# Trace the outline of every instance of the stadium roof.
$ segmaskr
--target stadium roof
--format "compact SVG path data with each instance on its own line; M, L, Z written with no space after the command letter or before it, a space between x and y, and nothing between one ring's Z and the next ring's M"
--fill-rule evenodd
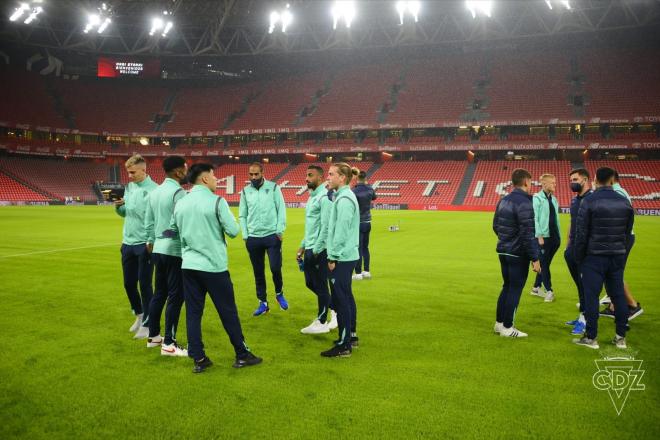
M100 54L186 57L247 55L316 52L341 49L387 48L413 46L429 46L544 38L562 35L591 34L638 29L651 29L660 26L660 0L570 0L571 10L558 6L550 9L545 0L506 1L494 0L491 18L479 15L475 18L467 11L464 1L422 1L418 23L408 20L401 26L394 1L358 1L356 17L350 29L340 26L334 31L330 12L333 2L304 0L276 1L236 0L170 0L166 1L120 0L105 0L111 11L112 22L103 34L84 32L88 14L101 6L101 1L42 0L43 12L30 24L8 20L20 1L4 1L0 22L0 42L83 53ZM286 33L278 32L269 33L269 15L273 9L282 8L288 2L294 18ZM149 35L151 21L155 14L162 14L164 9L171 13L173 27L167 36Z

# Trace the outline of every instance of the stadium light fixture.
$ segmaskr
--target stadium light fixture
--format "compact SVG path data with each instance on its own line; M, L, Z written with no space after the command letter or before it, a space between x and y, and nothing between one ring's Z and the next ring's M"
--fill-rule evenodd
M26 19L23 24L30 24L42 11L43 13L43 8L40 6L38 6L33 9L31 13Z
M9 19L13 22L18 20L22 15L30 9L30 6L26 3L21 3L15 10L13 14L11 15Z
M553 0L558 3L559 3L565 8L568 10L571 10L572 8L569 0L562 0L556 1L558 0ZM549 9L553 10L553 1L551 0L545 0L545 2L549 8Z
M87 19L87 23L83 31L86 34L95 29L96 29L98 34L102 34L108 27L111 23L112 8L105 3L102 3L101 6L97 7L95 12L88 14Z
M355 5L355 1L336 1L333 6L331 11L333 19L333 29L336 29L339 22L343 19L346 26L346 28L350 28L352 22L356 14Z
M413 17L415 22L418 23L418 17L419 11L421 6L419 1L398 1L396 4L396 8L399 15L400 20L400 24L403 25L405 12L407 12Z
M289 9L291 5L287 4L286 5L285 9L280 12L276 11L271 11L270 17L269 34L272 34L276 26L279 22L281 25L281 30L284 34L287 28L293 20L293 16Z
M149 34L151 37L158 31L162 31L161 36L165 38L173 26L173 22L169 19L164 19L160 17L152 17L151 28ZM163 17L171 17L171 13L167 11L163 11Z
M108 27L111 22L111 20L108 16L99 27L97 31L99 34L103 33L107 27Z
M467 8L470 12L473 18L476 18L477 14L480 13L490 18L492 9L493 2L490 0L467 0L465 3Z

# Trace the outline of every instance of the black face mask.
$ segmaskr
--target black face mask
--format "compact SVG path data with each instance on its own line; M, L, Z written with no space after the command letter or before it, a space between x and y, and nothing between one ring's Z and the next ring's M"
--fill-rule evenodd
M263 181L262 177L261 179L251 179L250 181L253 187L257 188L257 189L262 185Z
M570 183L571 192L579 193L582 192L583 186L582 184L575 182Z

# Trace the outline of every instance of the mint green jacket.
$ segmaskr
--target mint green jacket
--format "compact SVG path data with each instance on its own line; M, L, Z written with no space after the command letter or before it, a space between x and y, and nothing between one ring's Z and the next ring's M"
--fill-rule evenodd
M239 207L239 220L243 239L250 237L265 237L274 234L282 236L286 227L286 207L282 193L280 188L272 181L265 180L261 187L258 190L251 185L246 186L241 192Z
M309 198L305 207L305 226L304 237L301 243L300 247L307 250L312 250L314 254L318 254L326 249L327 233L329 220L329 216L332 205L332 201L327 197L327 190L324 185L319 185L314 191L310 193Z
M348 184L337 191L330 210L327 239L327 259L342 262L355 261L359 259L359 253L358 249L359 241L359 232L360 214L357 199Z
M147 235L147 243L154 243L153 252L177 257L181 257L181 247L179 237L165 237L162 235L170 226L171 221L175 204L186 195L186 192L176 180L170 178L166 178L163 183L150 193L147 202L147 206L145 214L145 228Z
M628 192L618 183L613 183L612 188L613 190L627 198L627 199L631 204L632 206L632 200ZM634 231L632 229L631 231L631 235L634 235Z
M549 204L547 198L543 190L541 190L533 196L533 204L535 223L535 237L542 237L546 238L550 236L549 225L549 215L550 217ZM551 194L551 199L554 206L556 216L558 229L560 230L559 207L558 202L555 196Z
M228 270L227 246L225 239L225 234L231 238L236 237L239 231L239 226L230 210L226 200L213 193L207 187L200 185L195 185L189 194L176 203L170 229L180 237L182 252L182 269L188 269L209 272L224 272Z
M147 234L144 225L145 214L149 193L159 186L148 176L143 181L138 183L130 182L126 187L124 195L124 205L114 208L117 214L125 218L123 228L123 244L132 245L143 244L147 242Z

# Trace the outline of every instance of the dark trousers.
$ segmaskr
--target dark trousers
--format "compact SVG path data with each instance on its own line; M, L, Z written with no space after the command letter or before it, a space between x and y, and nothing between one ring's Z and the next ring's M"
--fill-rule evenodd
M269 263L276 294L282 293L283 286L282 273L282 242L275 234L264 237L248 237L246 244L250 259L253 269L256 287L256 292L257 298L261 301L267 301L265 270L265 254L268 254Z
M314 257L313 250L305 250L304 259L304 272L306 287L316 294L318 302L318 318L321 323L325 323L330 305L331 299L328 286L328 278L327 255L325 250Z
M359 256L360 256L355 269L356 274L361 274L363 265L364 265L364 271L369 272L370 270L370 261L369 242L371 227L371 222L366 222L364 223L360 223L359 228Z
M249 351L245 343L235 301L233 286L228 271L217 273L183 269L182 273L184 293L186 306L186 318L189 356L195 360L199 360L205 357L204 346L202 341L201 324L205 304L206 294L208 292L237 356L244 354Z
M585 312L584 306L585 304L584 290L580 274L579 266L574 257L574 250L572 247L568 247L564 253L564 258L571 276L577 288L580 307L580 313L584 314Z
M350 340L351 334L356 332L356 305L352 289L352 273L357 261L349 261L347 262L337 262L333 271L329 271L329 275L333 306L337 314L339 340L338 344L344 348L351 348Z
M521 294L527 280L529 269L529 259L504 255L499 255L503 284L502 289L497 302L496 318L497 322L502 322L507 329L513 326L514 316L518 306Z
M542 283L546 291L552 290L551 273L550 266L555 255L560 246L560 241L559 237L552 236L550 237L544 238L544 243L541 247L540 261L541 269L541 273L536 275L534 287L540 287Z
M121 251L124 287L134 314L138 315L144 313L148 313L150 303L153 293L152 285L153 269L153 265L151 261L151 256L147 250L146 244L130 245L122 244Z
M178 326L181 309L184 302L182 277L181 270L182 258L163 254L153 253L152 258L155 265L155 290L150 304L148 317L144 322L148 323L149 331L149 336L154 337L160 334L160 320L163 308L167 302L165 313L165 331L164 344L172 344L176 339L176 334Z
M625 336L627 327L629 310L624 294L623 283L623 277L626 259L626 255L603 256L587 255L580 267L585 296L586 337L594 339L597 337L599 310L599 296L604 284L615 308L616 333L620 336Z

